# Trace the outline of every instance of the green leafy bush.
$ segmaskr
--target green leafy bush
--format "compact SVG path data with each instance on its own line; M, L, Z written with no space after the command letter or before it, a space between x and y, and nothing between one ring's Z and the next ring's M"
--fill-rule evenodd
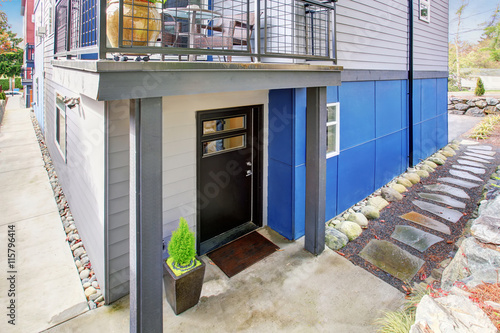
M15 87L13 88L17 88L21 89L23 88L22 84L21 79L20 77L16 77L15 80Z
M0 100L6 100L6 94L4 92L0 92Z
M478 77L475 90L475 95L478 96L483 96L485 92L484 84L483 83L480 77L479 79Z
M170 256L173 260L175 265L185 266L191 263L193 259L195 259L196 252L195 249L195 240L194 233L190 231L186 220L181 217L178 229L172 233L172 237L168 245L168 251Z
M9 90L9 79L5 78L1 79L0 78L0 83L2 87L3 92L4 91Z

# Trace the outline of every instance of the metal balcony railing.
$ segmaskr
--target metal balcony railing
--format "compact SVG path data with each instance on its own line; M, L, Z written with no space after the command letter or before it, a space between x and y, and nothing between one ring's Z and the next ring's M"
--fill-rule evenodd
M266 62L294 62L308 60L336 61L335 26L335 0L167 0L163 3L154 4L143 0L109 0L106 7L106 0L59 0L56 5L55 57L74 57L87 58L83 54L95 53L95 59L102 59L125 55L137 55L160 60L231 61L246 62L255 61Z

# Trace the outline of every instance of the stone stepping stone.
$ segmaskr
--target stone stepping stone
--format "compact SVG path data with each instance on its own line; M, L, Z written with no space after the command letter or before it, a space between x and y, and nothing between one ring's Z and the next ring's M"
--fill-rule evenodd
M466 156L461 156L461 158L473 161L482 163L486 163L491 164L491 161L486 160L481 158L477 158L475 157L464 155Z
M491 146L483 145L471 145L473 146L469 146L468 149L476 149L490 151L492 150L492 147Z
M452 165L452 167L456 169L468 171L477 174L485 174L485 169L481 168L477 168L473 167L458 165Z
M460 159L456 161L460 164L463 164L469 166L481 168L486 168L486 166L484 164L476 162L463 159Z
M466 208L466 204L462 202L445 195L438 194L432 193L418 193L418 194L421 198L430 200L449 206L462 209Z
M481 185L479 184L470 182L463 180L458 179L449 177L441 177L443 178L438 178L438 181L445 182L459 186L470 189L476 187Z
M461 212L430 203L418 200L414 200L413 203L414 204L421 209L447 220L451 222L455 223L463 216Z
M464 178L469 180L482 181L481 179L467 172L463 171L455 170L451 169L449 172L451 173L449 174L459 177Z
M377 267L397 278L403 281L411 280L425 263L425 261L413 255L394 244L388 241L372 239L363 249L358 255Z
M391 237L407 245L412 247L421 252L423 252L433 245L443 240L443 238L437 236L411 226L397 225Z
M480 158L488 160L492 160L495 158L487 156L471 152L464 152L464 154L472 157Z
M411 222L418 224L427 228L429 228L445 234L451 235L451 231L449 227L445 224L437 221L424 215L420 214L416 212L412 211L401 216L400 217Z
M443 184L434 184L430 185L424 185L423 187L428 190L435 191L444 192L450 195L457 197L467 199L471 199L468 195L464 190L447 185Z
M493 156L497 153L496 152L492 152L480 150L476 150L468 148L467 151L478 155Z

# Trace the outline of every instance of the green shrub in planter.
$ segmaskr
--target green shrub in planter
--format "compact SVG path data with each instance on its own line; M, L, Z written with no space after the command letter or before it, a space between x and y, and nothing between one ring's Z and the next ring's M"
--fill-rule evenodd
M199 261L195 259L196 254L195 247L195 240L194 233L190 231L186 220L181 217L178 229L173 232L171 239L168 245L169 258L167 259L167 263L174 273L178 276L187 271L199 265Z

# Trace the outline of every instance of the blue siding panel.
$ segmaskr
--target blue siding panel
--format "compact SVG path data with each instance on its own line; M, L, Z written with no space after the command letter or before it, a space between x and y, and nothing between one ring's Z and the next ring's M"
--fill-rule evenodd
M401 167L405 158L402 153L403 149L402 146L404 145L402 132L397 132L390 135L380 138L376 142L376 155L375 178L375 188L379 188L385 185L397 175L402 173Z
M413 130L413 151L414 162L418 162L420 159L424 159L424 155L422 151L422 142L421 144L422 139L421 128L421 124L415 124Z
M421 124L422 136L421 147L423 155L423 158L426 158L432 154L437 151L437 138L436 117L426 121Z
M448 113L440 114L437 118L437 148L441 148L447 145L448 143Z
M284 89L280 90L273 90L269 92L269 156L291 166L292 162L293 141L291 140L293 128L293 106L292 102L293 94L293 90L289 89Z
M378 81L375 86L376 92L376 136L379 137L393 133L401 129L402 119L401 88L401 81Z
M338 170L339 174L338 181L338 211L341 212L348 208L357 202L363 199L374 191L375 187L374 179L375 171L375 141L366 143L342 152L339 156L339 161Z
M338 155L327 159L326 182L326 199L325 216L326 220L331 219L337 215L337 190L338 168Z
M339 87L335 86L331 87L327 87L327 103L334 103L339 101Z
M292 170L290 166L270 158L269 163L269 177L268 200L268 226L288 239L293 239L294 235L293 228L293 204Z
M341 126L340 137L340 151L356 146L373 139L375 135L375 98L374 87L375 83L371 80L366 82L344 82L340 88L340 100L341 104L340 121Z
M306 185L306 167L304 164L299 166L295 167L295 185L296 193L295 191L294 210L294 217L293 224L294 222L293 239L297 239L305 235L305 207Z
M294 136L293 140L295 143L295 149L292 164L296 166L306 163L306 89L302 88L303 89L295 89L294 99L295 109L294 117L293 121L294 127Z
M413 104L413 123L416 124L421 122L422 118L421 97L421 80L414 80L413 85L413 97L414 95Z
M425 80L418 80L422 82L421 106L422 110L422 120L424 121L436 117L437 115L436 109L437 101L436 79L429 79Z

